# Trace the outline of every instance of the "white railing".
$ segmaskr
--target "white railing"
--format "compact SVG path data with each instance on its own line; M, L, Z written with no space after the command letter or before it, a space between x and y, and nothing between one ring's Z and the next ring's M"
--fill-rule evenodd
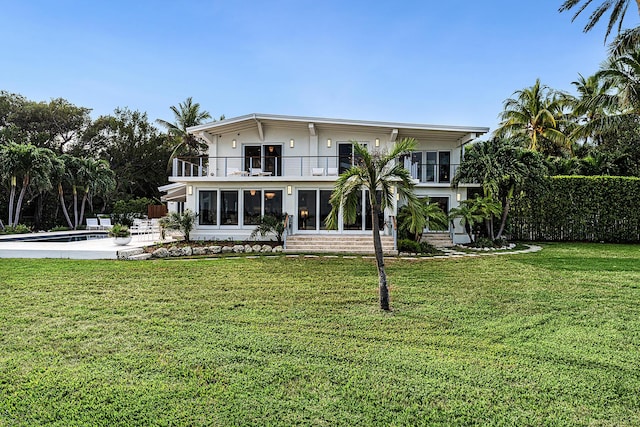
M270 157L266 156L254 157L211 157L202 156L187 158L173 158L172 177L272 177L276 176L289 177L310 177L337 176L353 164L352 160L348 158L335 156L286 156ZM450 183L458 166L454 164L423 164L413 163L408 167L412 177L422 183Z

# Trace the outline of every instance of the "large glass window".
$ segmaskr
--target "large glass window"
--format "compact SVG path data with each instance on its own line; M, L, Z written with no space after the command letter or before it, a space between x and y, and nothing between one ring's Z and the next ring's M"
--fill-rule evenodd
M199 217L198 215L200 225L217 225L217 191L199 191Z
M221 216L220 225L238 225L238 191L221 191Z
M282 209L283 201L282 190L265 190L264 195L264 215L272 215L278 218L283 214Z
M327 217L328 217L332 207L330 203L329 203L332 192L332 190L320 190L320 203L319 207L320 211L319 216L319 225L321 230L325 230L326 228L325 222Z
M426 177L425 182L435 182L437 159L437 152L426 152Z
M270 173L274 176L282 176L282 161L281 157L282 147L281 145L270 144L263 146L264 160L264 166L263 171Z
M317 218L316 211L316 190L298 190L298 230L315 230Z
M450 152L439 152L439 182L450 182Z
M261 146L244 146L244 170L248 172L252 169L259 169L262 167L261 158Z
M356 214L354 222L348 222L344 217L344 227L343 225L344 230L362 230L363 224L362 199L362 195L357 199Z
M262 190L245 190L243 193L244 209L243 225L256 225L260 223L261 212Z

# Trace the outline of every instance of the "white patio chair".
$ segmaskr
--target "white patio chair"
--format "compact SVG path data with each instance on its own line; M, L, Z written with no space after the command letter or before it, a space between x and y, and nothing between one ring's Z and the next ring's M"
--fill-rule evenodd
M99 217L98 220L99 220L99 224L101 229L107 229L112 227L111 219L109 217L103 218L104 217Z
M89 230L99 230L100 228L98 221L98 218L86 218L86 229Z
M312 175L315 176L323 176L324 174L324 168L312 168Z
M338 168L327 168L327 175L332 176L337 176L338 174Z

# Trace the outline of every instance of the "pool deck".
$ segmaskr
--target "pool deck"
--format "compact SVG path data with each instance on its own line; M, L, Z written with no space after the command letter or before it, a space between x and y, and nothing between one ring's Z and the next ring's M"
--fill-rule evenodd
M134 235L132 241L127 245L121 246L115 244L112 238L108 238L69 242L39 242L17 241L6 241L7 238L14 238L18 235L0 236L0 258L57 258L94 260L99 259L118 259L118 252L124 252L154 244L157 239L153 239L148 235ZM50 236L76 234L86 234L86 231L66 231L61 232L38 233L39 236ZM31 234L23 236L34 236Z

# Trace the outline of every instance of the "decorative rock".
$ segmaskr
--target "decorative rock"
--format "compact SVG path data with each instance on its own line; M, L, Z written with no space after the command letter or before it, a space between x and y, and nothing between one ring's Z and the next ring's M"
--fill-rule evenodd
M269 245L265 245L267 244L263 245L262 246L260 252L263 253L268 253L272 252L272 247Z
M224 246L221 248L221 252L224 253L228 253L233 252L233 247L229 246Z
M222 247L218 245L216 245L208 247L208 252L212 254L217 254L221 253L222 249Z
M263 247L259 244L254 244L252 247L253 252L260 252L262 248Z
M181 255L184 256L191 256L193 252L192 247L190 246L186 246L181 249Z
M245 245L244 246L244 251L245 253L249 253L253 252L253 249L251 245L247 244Z
M182 256L182 251L180 248L173 246L168 249L168 250L171 257L177 257Z
M236 253L243 253L244 251L244 246L242 245L234 245L233 248L233 252Z
M195 255L205 255L206 253L206 248L204 247L196 247L192 248L192 254Z
M159 248L154 251L153 250L152 257L155 258L165 258L170 256L169 250L166 250L168 249L161 247L163 248Z
M279 245L277 246L276 246L271 250L275 253L279 253L283 252L283 247Z

